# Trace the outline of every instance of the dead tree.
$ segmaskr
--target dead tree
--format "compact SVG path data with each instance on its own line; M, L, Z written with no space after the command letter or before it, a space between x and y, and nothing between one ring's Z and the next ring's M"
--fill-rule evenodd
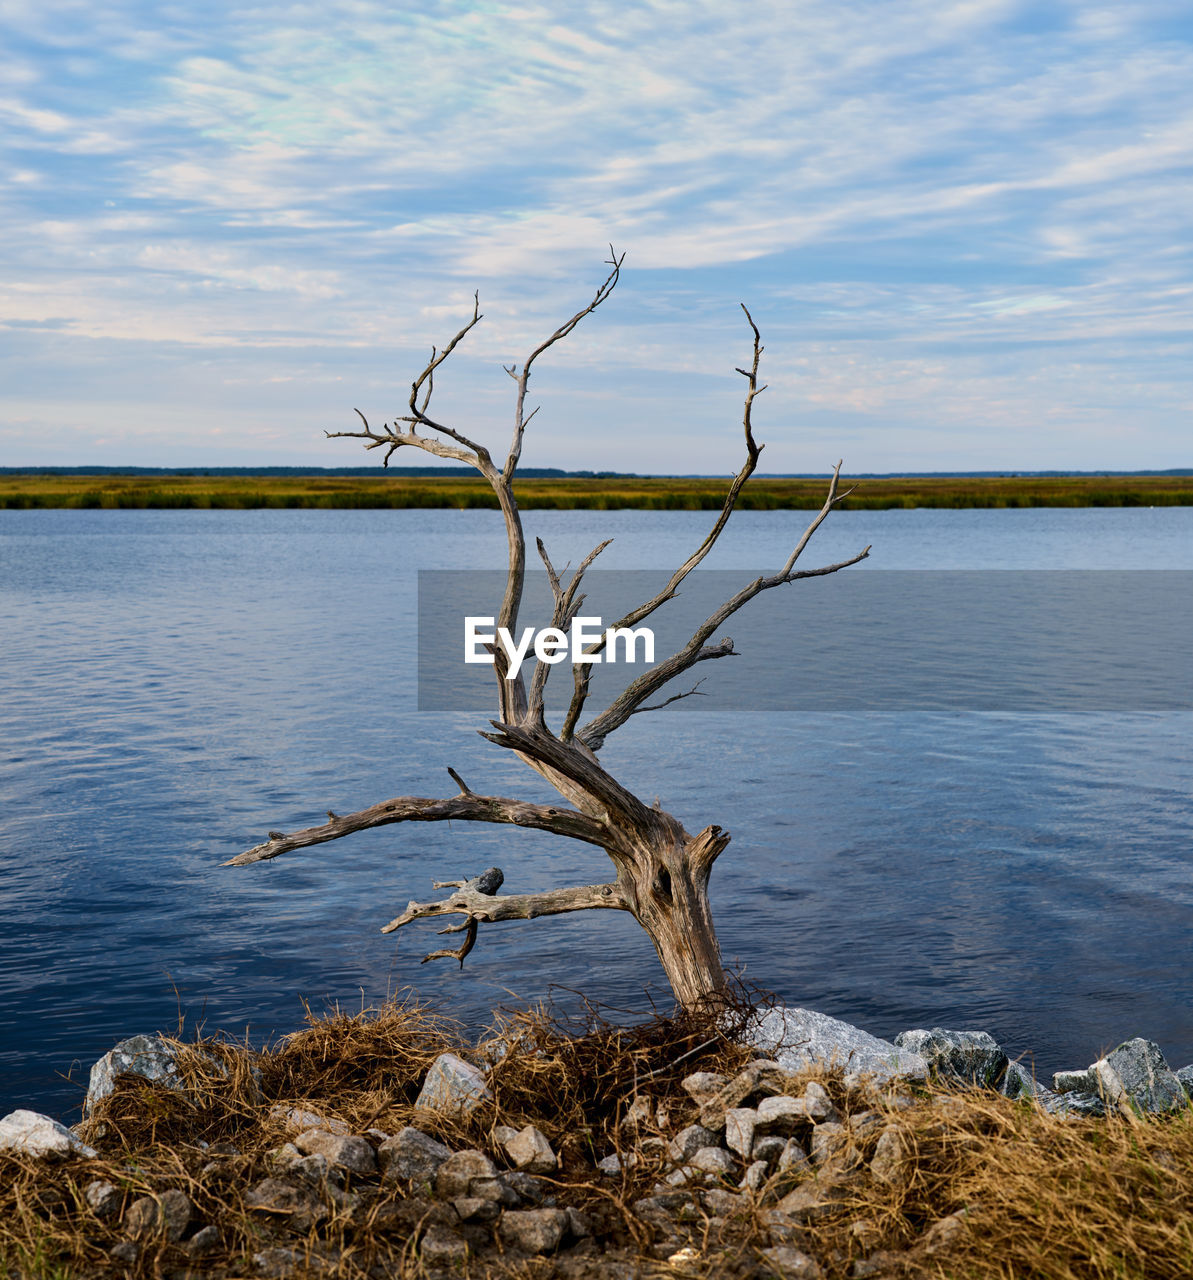
M867 557L869 547L849 559L811 570L794 567L816 530L845 493L838 493L838 462L825 499L779 572L749 582L716 609L680 648L633 680L608 706L586 719L590 665L574 664L571 700L558 728L549 727L543 703L549 665L538 662L528 684L520 671L512 680L500 645L495 652L499 716L482 736L508 750L553 786L564 803L544 804L475 792L451 769L458 794L445 798L401 796L290 834L276 833L224 865L243 866L375 827L406 822L467 821L504 824L546 831L603 848L616 874L609 882L539 892L499 894L503 873L495 867L474 878L434 884L453 891L436 901L412 902L382 930L390 933L417 919L457 915L464 918L441 932L466 934L460 948L430 953L464 960L474 945L479 925L597 908L630 911L651 939L678 1001L689 1009L717 999L727 985L708 901L709 874L731 837L717 824L690 834L676 817L643 801L602 767L598 753L608 737L635 715L689 695L683 692L651 702L667 685L697 665L734 654L732 639L713 640L720 627L761 592L804 578L834 573ZM534 349L522 365L505 369L515 383L513 433L505 461L499 466L484 445L430 416L435 374L481 318L478 298L471 318L441 351L437 349L412 384L406 413L375 430L361 414L362 430L325 434L364 440L366 449L384 448L384 465L399 448L408 447L473 466L491 486L503 515L508 543L508 573L496 626L516 633L526 570L526 544L513 486L527 426L537 410L526 412L527 387L535 361L605 302L617 284L624 255L611 254L610 271L590 302ZM745 458L706 537L655 596L630 611L614 626L635 627L669 600L716 543L761 455L751 427L762 348L758 327L742 305L753 336L752 363L738 371L746 380L743 416ZM538 548L554 592L553 625L565 630L581 608L583 575L607 543L595 547L565 584L539 541ZM599 653L603 639L586 650Z

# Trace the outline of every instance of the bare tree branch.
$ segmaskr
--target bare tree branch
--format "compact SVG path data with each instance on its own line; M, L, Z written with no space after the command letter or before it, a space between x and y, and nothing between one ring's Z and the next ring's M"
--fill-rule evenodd
M595 752L601 748L610 733L625 723L644 701L672 679L700 661L734 655L733 640L729 637L712 647L705 647L705 642L734 614L763 591L801 579L833 574L866 558L871 550L868 545L864 550L849 559L812 570L794 571L789 568L799 550L789 559L783 571L775 575L754 580L716 610L697 629L686 646L637 678L604 710L574 736ZM814 522L813 527L823 519L823 511ZM807 534L800 545L806 544Z
M666 586L652 598L632 610L612 625L616 628L633 627L675 596L677 589L690 572L700 564L718 540L736 505L741 490L756 468L763 446L755 442L752 425L753 400L766 388L758 385L758 371L763 348L759 331L749 311L744 304L740 304L753 334L752 359L750 370L737 369L747 380L747 389L744 401L742 422L746 451L746 459L731 484L713 526L701 544L673 573ZM573 696L561 730L561 737L566 740L572 737L588 696L592 668L587 666L576 678ZM600 653L605 643L603 637L585 652Z
M480 922L494 922L517 919L532 919L542 916L592 908L628 910L628 905L617 883L606 883L514 895L488 895L464 886L446 899L422 903L411 901L403 913L384 926L380 932L390 933L417 919L453 914L462 914Z
M476 944L478 923L476 916L469 914L461 923L449 926L439 931L440 935L466 931L466 938L459 948L434 950L426 955L420 963L440 958L457 958L462 970L465 959ZM433 888L458 888L488 896L495 895L504 880L504 875L500 868L493 867L468 881L434 882Z
M479 291L474 296L474 310L472 318L461 328L442 351L437 353L433 347L431 359L413 382L408 403L411 416L400 419L413 423L420 423L429 429L445 434L476 455L478 469L484 471L484 464L491 464L488 450L464 436L452 428L432 420L426 414L432 392L434 371L452 354L458 344L483 317L479 311ZM426 389L422 405L418 405L418 395L425 385Z
M355 409L366 429L354 432L345 431L324 433L326 438L354 438L368 441L364 447L368 450L386 446L387 451L383 459L383 466L387 467L391 456L399 447L410 446L439 457L461 461L481 471L479 460L475 453L432 437L420 437L411 430L403 431L396 423L404 419L395 419L395 425L384 424L380 430L372 429L361 410Z
M553 595L554 603L551 626L565 632L579 611L586 597L579 590L584 574L600 554L613 540L607 539L598 544L582 561L572 576L566 589L562 585L560 576L551 562L542 539L538 538L535 543L546 570ZM529 697L529 707L532 718L542 722L545 687L552 668L550 664L540 662L536 667Z
M524 415L525 396L532 365L541 354L573 331L580 321L599 307L616 287L626 254L617 254L610 245L610 258L608 262L612 269L595 294L591 302L554 331L552 335L536 347L526 359L520 372L512 365L505 370L517 381L514 430L502 475L507 482L512 479L520 459L525 427L537 409L528 416Z
M320 826L308 828L289 834L271 832L268 840L229 860L223 866L241 866L272 859L292 850L338 839L358 831L408 821L422 822L459 820L512 825L548 831L603 847L610 836L602 824L589 816L572 810L501 797L478 795L466 790L459 795L444 800L409 796L392 799L351 814L339 816Z
M637 706L631 714L638 714L662 709L674 702L694 696L708 696L701 693L699 687L705 681L701 678L693 688L685 692L670 696L661 703ZM730 652L724 656L737 656L736 652Z
M528 762L535 762L575 784L610 815L615 815L622 822L641 825L647 831L658 824L659 814L651 810L636 796L620 784L600 766L595 757L561 741L543 728L532 725L513 725L492 721L495 732L482 734L486 739L516 752ZM603 831L603 846L614 857L613 829Z

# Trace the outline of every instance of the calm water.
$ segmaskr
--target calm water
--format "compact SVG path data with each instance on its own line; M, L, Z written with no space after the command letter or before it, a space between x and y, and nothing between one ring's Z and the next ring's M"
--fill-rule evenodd
M437 880L500 864L511 892L608 877L600 851L511 829L425 826L379 830L240 871L218 866L274 828L291 829L398 794L449 794L449 763L477 789L540 795L527 771L476 736L477 716L415 712L413 587L417 568L500 567L505 549L497 517L488 512L46 512L0 512L0 1113L21 1105L72 1117L92 1061L125 1035L191 1022L261 1037L297 1026L304 1000L356 1007L409 987L474 1026L498 1003L548 997L554 982L631 1010L668 997L652 948L628 917L602 912L487 929L464 970L420 965L432 928L383 937L377 928ZM1158 1039L1174 1066L1193 1060L1188 956L1193 907L1193 713L1042 715L985 713L687 714L640 716L611 740L602 758L639 793L678 813L692 830L717 821L735 837L712 881L722 951L754 982L883 1034L935 1024L989 1029L1011 1052L1032 1052L1039 1072L1086 1064L1104 1047L1133 1034ZM1157 510L839 513L812 544L826 562L874 543L874 568L1193 568L1193 508ZM709 521L696 513L531 513L529 523L562 562L612 533L606 568L658 568L685 554ZM780 562L806 518L791 512L741 514L709 567L753 569Z

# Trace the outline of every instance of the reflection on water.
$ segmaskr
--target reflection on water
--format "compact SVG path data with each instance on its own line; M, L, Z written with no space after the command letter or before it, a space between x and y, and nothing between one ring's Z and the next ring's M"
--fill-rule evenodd
M124 1035L192 1021L260 1037L298 1025L302 999L355 1006L407 987L474 1025L499 1001L544 999L555 982L629 1009L667 995L651 946L629 918L602 912L490 928L464 970L418 966L431 932L382 937L377 928L435 880L502 865L510 891L606 878L601 852L509 828L390 827L236 872L217 865L276 828L289 829L396 794L443 794L451 764L476 788L543 796L527 771L476 736L477 716L414 711L414 575L417 568L499 566L505 554L498 516L485 512L0 512L0 1112L22 1105L69 1114L91 1061ZM754 982L887 1035L917 1024L987 1028L1013 1052L1032 1051L1042 1072L1086 1063L1107 1044L1137 1033L1158 1039L1175 1066L1193 1060L1186 954L1192 909L1191 713L1048 715L945 712L640 716L610 741L603 759L637 791L698 826L717 821L734 834L713 878L713 900L724 953ZM1193 568L1193 510L839 513L819 534L818 556L832 561L871 541L877 568ZM686 551L708 518L694 513L529 513L559 563L614 533L606 568L658 568ZM748 568L779 561L804 519L794 513L743 513L711 567Z

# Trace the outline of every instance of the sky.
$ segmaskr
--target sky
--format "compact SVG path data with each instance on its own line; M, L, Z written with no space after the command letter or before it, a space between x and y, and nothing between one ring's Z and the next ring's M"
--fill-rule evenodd
M763 334L766 392L754 409L764 473L824 472L840 457L847 472L1193 467L1193 10L1180 3L964 0L582 3L222 3L218 0L0 0L0 465L355 466L380 460L324 433L403 412L412 377L480 303L484 319L438 374L433 408L443 421L501 451L509 436L515 386L503 372L590 298L613 244L626 263L614 296L535 366L524 465L656 473L729 473L738 467L748 305ZM431 461L404 449L394 465Z

